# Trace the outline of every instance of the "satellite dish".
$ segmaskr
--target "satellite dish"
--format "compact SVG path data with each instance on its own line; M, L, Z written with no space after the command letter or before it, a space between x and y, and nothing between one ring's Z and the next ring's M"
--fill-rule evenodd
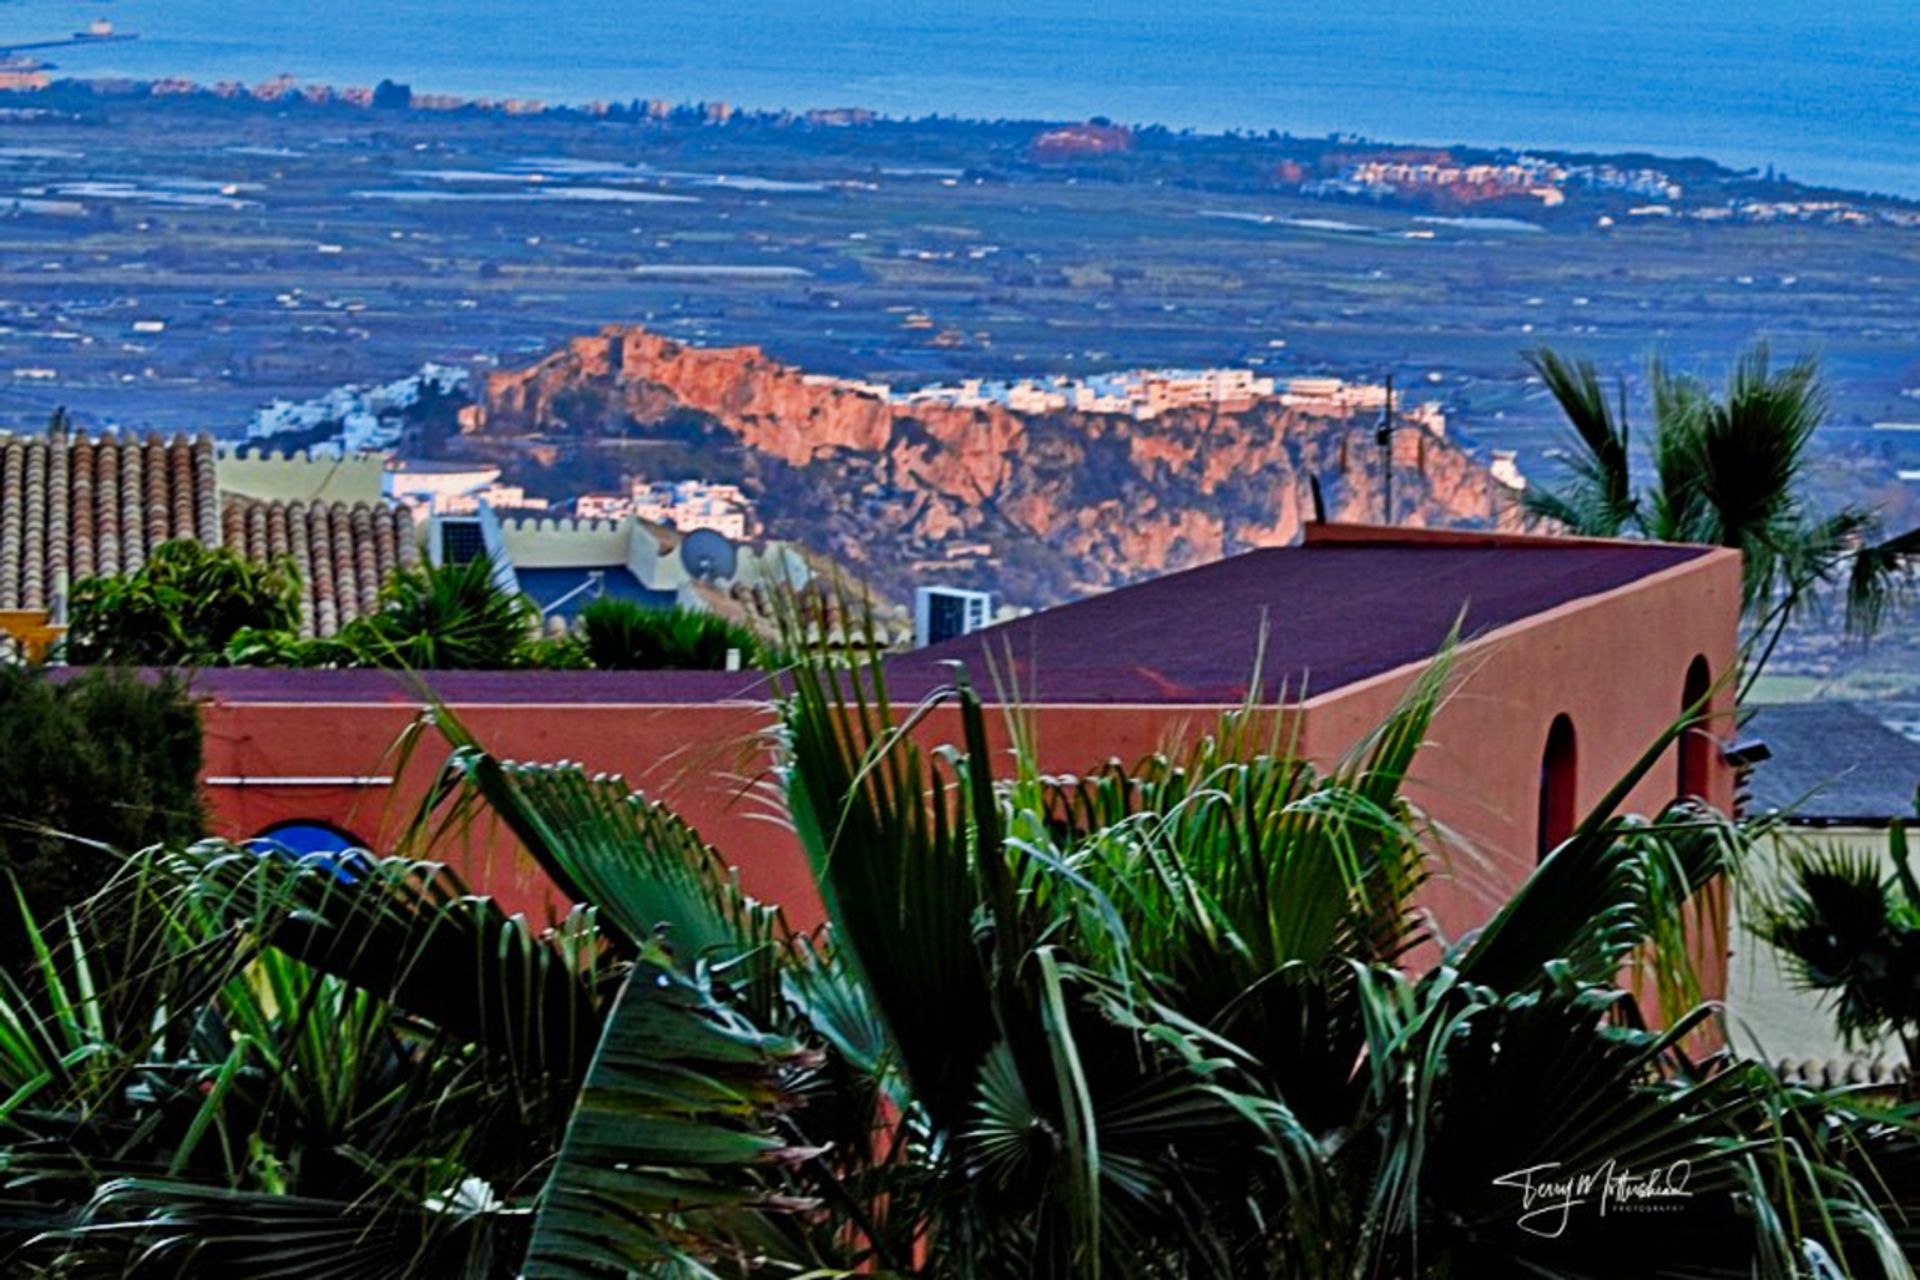
M737 563L737 551L733 543L718 531L702 528L686 534L680 548L682 563L688 572L698 578L716 580L730 580L735 574Z

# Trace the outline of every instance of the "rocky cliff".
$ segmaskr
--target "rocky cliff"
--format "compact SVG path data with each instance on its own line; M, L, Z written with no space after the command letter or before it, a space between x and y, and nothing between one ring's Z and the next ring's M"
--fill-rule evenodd
M1012 602L1035 605L1295 538L1310 510L1309 476L1318 478L1332 519L1378 519L1382 468L1369 416L1308 416L1269 399L1236 408L1175 409L1145 422L1123 414L1063 412L1029 417L1000 407L904 406L856 383L810 376L751 347L701 349L634 328L611 328L571 343L527 368L490 374L470 423L477 440L530 433L583 442L607 435L691 442L699 451L728 453L725 468L742 479L768 532L830 555L890 591L933 580L998 589ZM1499 487L1482 467L1442 437L1407 430L1397 437L1394 485L1399 520L1412 525L1488 523L1496 516Z

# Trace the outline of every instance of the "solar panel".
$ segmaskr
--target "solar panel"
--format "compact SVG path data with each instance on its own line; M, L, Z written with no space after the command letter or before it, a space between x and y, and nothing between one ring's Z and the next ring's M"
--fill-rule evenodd
M459 521L443 520L441 524L441 560L448 564L463 564L485 556L486 551L483 531L478 521Z

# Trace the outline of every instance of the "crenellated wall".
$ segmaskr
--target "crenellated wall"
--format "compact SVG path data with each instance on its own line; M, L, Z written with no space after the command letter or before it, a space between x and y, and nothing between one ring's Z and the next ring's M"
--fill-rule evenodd
M506 553L516 568L610 567L628 564L630 543L643 540L651 542L631 519L620 521L530 517L500 519L500 530Z
M222 497L245 497L268 501L379 503L383 497L384 458L377 454L360 454L341 457L313 456L304 451L286 452L254 446L226 447L219 449L215 468Z

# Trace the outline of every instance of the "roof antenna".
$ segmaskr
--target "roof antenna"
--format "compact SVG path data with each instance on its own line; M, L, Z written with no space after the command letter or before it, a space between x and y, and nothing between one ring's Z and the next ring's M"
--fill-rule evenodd
M1395 508L1393 498L1393 433L1396 428L1394 417L1394 395L1392 374L1388 373L1385 378L1385 396L1383 412L1376 431L1376 439L1382 450L1383 466L1383 501L1384 523L1390 526L1395 523Z
M1317 475L1308 475L1311 499L1311 524L1325 524L1327 521L1323 490Z

